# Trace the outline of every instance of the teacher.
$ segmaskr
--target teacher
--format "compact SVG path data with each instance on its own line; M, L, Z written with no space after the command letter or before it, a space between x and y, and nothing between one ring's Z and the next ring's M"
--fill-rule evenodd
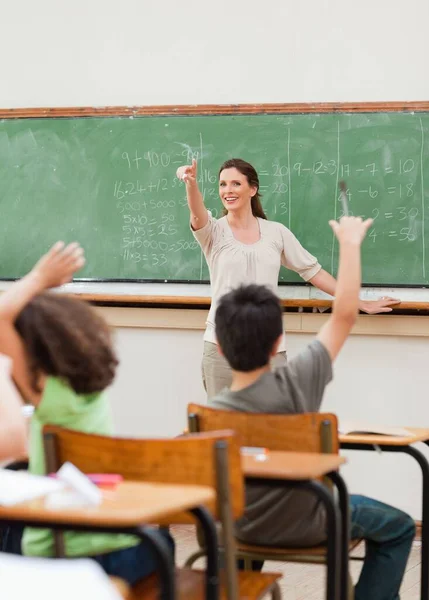
M232 379L230 366L217 349L215 330L215 313L219 298L237 285L253 283L266 286L277 294L280 265L296 272L307 282L335 297L336 281L300 243L290 230L281 223L268 220L262 208L258 174L252 165L242 159L234 158L224 162L219 171L219 193L224 209L224 216L216 220L206 208L197 183L197 161L193 161L192 165L178 167L177 176L185 182L190 215L191 229L205 256L209 268L212 291L212 301L206 325L202 366L203 382L209 399L217 394L225 387L230 387ZM360 300L360 310L370 314L391 312L390 306L399 302L391 297L372 301ZM284 338L271 365L275 367L286 361L286 346Z

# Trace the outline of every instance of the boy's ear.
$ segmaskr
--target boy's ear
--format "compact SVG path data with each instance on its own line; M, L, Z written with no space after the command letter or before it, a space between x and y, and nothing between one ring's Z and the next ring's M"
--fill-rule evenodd
M282 342L283 338L283 332L277 339L273 345L272 349L270 353L270 357L274 357L277 354L278 350L279 347Z

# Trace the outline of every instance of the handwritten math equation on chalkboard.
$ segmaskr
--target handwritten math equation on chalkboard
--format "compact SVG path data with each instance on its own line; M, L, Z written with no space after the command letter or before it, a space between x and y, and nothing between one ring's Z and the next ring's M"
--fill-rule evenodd
M181 237L182 232L176 216L177 207L185 211L187 204L184 188L184 183L171 174L171 156L165 152L158 153L150 149L142 154L136 150L131 153L124 151L120 156L127 166L130 175L142 178L140 179L117 179L114 184L113 196L116 202L116 209L121 217L122 237L121 253L123 260L155 268L167 265L169 261L169 256L188 250L197 250L199 243ZM164 169L168 177L152 178L151 170L158 170L159 166ZM181 200L176 199L176 194L171 193L181 188ZM188 151L182 156L181 165L188 157Z
M339 179L352 178L356 182L354 191L347 187L346 192L348 203L352 208L355 199L356 209L350 208L349 216L360 216L364 218L372 218L379 229L372 228L369 235L374 244L378 235L398 238L398 241L415 241L418 237L418 218L421 211L413 205L410 209L407 205L414 199L416 187L416 162L410 158L405 160L399 159L397 169L391 166L380 168L376 162L367 164L363 167L354 166L349 164L340 164L338 169L336 161L332 159L325 164L320 160L309 167L301 163L294 163L291 170L299 179L307 174L311 174L316 177L325 175L336 176L339 172ZM261 185L260 189L271 194L288 194L290 182L283 182L269 185ZM384 195L405 206L397 206L392 210L384 211L377 207L377 199ZM369 181L368 185L359 185L359 176L364 173L372 177L377 177L378 172L384 176L381 185ZM273 164L274 172L271 176L287 176L290 168L286 165ZM363 197L371 200L374 207L365 215L359 208ZM288 211L287 203L279 202L274 205L274 215L285 215ZM402 175L401 182L386 186L386 176L392 174L397 182L397 175ZM333 216L337 218L344 217L344 213L342 209ZM336 200L340 203L340 194ZM410 181L406 181L408 173ZM406 226L400 223L406 221ZM263 175L270 175L264 171Z
M368 234L369 243L375 248L384 239L395 239L399 244L424 243L424 215L422 209L422 190L421 165L418 159L405 156L368 162L342 162L335 158L326 158L310 162L294 159L291 150L291 134L288 130L288 142L284 160L272 160L259 169L260 187L268 217L291 227L291 218L296 200L309 179L332 180L328 185L336 197L331 217L338 219L343 216L337 182L344 179L351 184L346 191L350 215L373 218L374 222ZM188 209L184 184L175 177L177 165L190 164L193 158L199 161L198 182L207 207L216 219L224 215L218 192L217 165L209 160L203 146L203 134L199 132L200 147L196 149L186 144L187 148L175 153L136 148L122 150L118 166L118 178L114 182L112 191L122 235L121 254L123 261L154 268L167 266L172 256L188 251L197 251L198 244L183 227L183 214ZM334 267L334 240L332 240L331 257L331 271Z

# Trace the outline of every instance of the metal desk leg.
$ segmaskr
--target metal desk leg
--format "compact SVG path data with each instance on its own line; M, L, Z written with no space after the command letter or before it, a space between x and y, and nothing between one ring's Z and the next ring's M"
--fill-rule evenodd
M425 456L419 451L413 447L409 446L405 446L401 450L413 457L419 463L422 473L422 522L421 555L421 600L429 600L429 465ZM424 442L428 445L428 442Z
M161 600L176 600L175 585L175 572L174 563L171 554L171 550L168 544L156 528L142 526L136 528L135 533L141 538L149 540L155 552L157 561L160 585L161 590L160 595Z
M340 596L341 600L348 600L349 572L349 553L350 531L350 507L348 491L344 480L338 472L333 472L328 474L328 477L332 480L338 491L338 496L341 519L340 556L341 560L340 575Z
M268 486L277 488L285 487L289 489L293 487L307 489L316 495L325 507L327 520L327 567L326 590L326 600L339 600L339 554L341 525L338 507L330 490L324 485L318 481L314 480L309 480L305 481L299 480L269 479L254 477L248 478L253 484Z
M387 452L400 452L411 455L418 463L422 472L422 537L421 560L421 600L429 600L429 464L425 456L415 448L411 446L382 445L381 450ZM366 450L375 451L374 446L370 444L346 443L341 443L341 448L345 450ZM429 446L429 441L423 442Z
M317 481L309 481L306 486L315 493L325 506L327 518L327 566L326 597L327 600L338 600L339 596L339 571L338 567L339 561L339 551L340 545L339 541L341 525L337 507L330 491L324 485Z
M196 517L203 531L207 558L206 575L206 600L218 600L219 596L219 572L218 549L218 543L216 527L213 519L209 511L203 507L198 507L191 510L192 514Z

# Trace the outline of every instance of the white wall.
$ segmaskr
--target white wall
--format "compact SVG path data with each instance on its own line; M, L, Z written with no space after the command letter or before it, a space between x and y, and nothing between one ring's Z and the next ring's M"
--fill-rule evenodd
M252 3L247 0L217 0L211 4L200 0L149 2L138 0L77 0L67 3L54 0L2 2L0 48L0 104L2 108L44 106L290 102L408 100L429 100L429 79L427 75L427 28L429 8L428 0L308 0L304 2L273 0ZM119 431L136 435L178 433L185 424L184 407L188 400L204 400L199 374L201 331L123 329L118 329L118 343L123 365L111 395ZM429 424L426 396L426 342L425 338L353 337L336 366L336 380L328 390L324 407L352 416L377 415L381 421L419 425ZM352 488L384 499L411 511L416 518L420 516L418 470L408 458L353 454L347 477ZM308 341L309 335L289 335L289 351L291 356Z
M120 362L119 372L110 394L118 433L135 436L172 436L180 434L187 427L186 418L186 407L188 402L204 403L206 399L202 384L200 367L203 343L201 331L162 329L117 328L116 339Z
M426 100L429 96L429 81L427 77L427 24L429 20L429 3L425 0L316 0L299 1L269 0L262 2L243 0L217 0L211 3L200 0L150 2L139 0L77 0L68 3L56 0L19 0L15 2L3 2L1 11L2 33L0 37L1 85L0 103L3 107L103 105L344 101L375 100Z

